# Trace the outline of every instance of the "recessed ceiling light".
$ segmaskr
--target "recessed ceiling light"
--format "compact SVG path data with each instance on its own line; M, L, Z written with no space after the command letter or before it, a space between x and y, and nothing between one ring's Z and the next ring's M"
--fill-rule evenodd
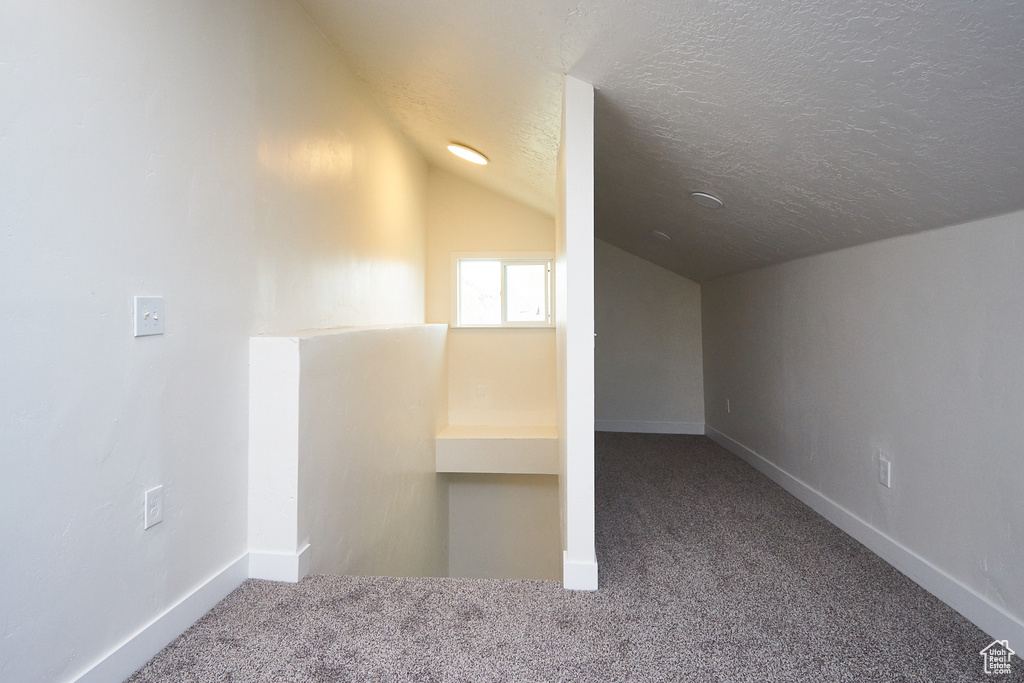
M672 242L672 236L660 231L654 230L650 232L653 237L660 241L665 242Z
M447 149L452 153L459 157L476 164L485 165L488 163L488 158L476 150L461 144L453 143L448 145Z
M715 209L721 208L725 205L719 198L707 193L701 192L692 192L689 197L696 203L705 207Z

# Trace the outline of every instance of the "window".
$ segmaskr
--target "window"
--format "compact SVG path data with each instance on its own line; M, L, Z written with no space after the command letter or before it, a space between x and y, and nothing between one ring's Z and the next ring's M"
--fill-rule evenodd
M552 261L551 254L453 255L453 327L549 327L553 325L551 300L552 284Z

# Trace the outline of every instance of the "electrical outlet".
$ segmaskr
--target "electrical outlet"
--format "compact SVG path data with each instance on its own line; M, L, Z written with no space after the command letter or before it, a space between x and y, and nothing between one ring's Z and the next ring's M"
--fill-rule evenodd
M149 297L135 296L134 300L133 319L135 337L158 335L164 334L164 306L162 297Z
M878 464L879 466L878 471L879 483L888 488L891 488L891 462L884 457L880 452L879 454Z
M727 413L731 413L731 407L730 398L729 400L727 397L726 402Z
M162 485L146 490L144 498L144 529L148 529L162 521L163 513L163 504Z

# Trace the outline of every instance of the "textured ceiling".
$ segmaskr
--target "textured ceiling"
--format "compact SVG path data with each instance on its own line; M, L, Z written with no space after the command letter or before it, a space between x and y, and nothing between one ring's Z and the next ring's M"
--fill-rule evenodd
M569 0L369 0L299 0L322 30L337 45L359 77L366 81L377 98L430 162L551 214L554 210L555 170L561 114L562 79L593 39L598 27L589 10ZM491 161L486 167L474 166L451 155L445 148L450 141L462 142L483 152Z
M880 1L866 0L659 2L444 0L303 0L303 4L399 123L433 163L548 211L552 209L563 72L596 84L596 208L598 237L697 281L846 246L1024 208L1024 3L995 0ZM470 167L443 151L452 138L479 148L492 158L489 167ZM708 210L687 199L697 189L722 197L724 209ZM652 239L652 229L671 235L671 244Z

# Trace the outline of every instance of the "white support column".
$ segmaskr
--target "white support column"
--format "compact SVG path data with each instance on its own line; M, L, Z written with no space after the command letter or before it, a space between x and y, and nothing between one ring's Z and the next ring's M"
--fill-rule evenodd
M249 572L251 578L296 582L309 571L309 544L298 538L299 412L300 339L291 337L255 337L250 339L249 386L249 485L248 518Z
M559 426L563 531L563 584L567 589L596 590L599 584L594 535L594 163L594 91L592 85L571 77L566 77L563 105L562 135L559 156L559 206L556 235L556 325L558 350Z

